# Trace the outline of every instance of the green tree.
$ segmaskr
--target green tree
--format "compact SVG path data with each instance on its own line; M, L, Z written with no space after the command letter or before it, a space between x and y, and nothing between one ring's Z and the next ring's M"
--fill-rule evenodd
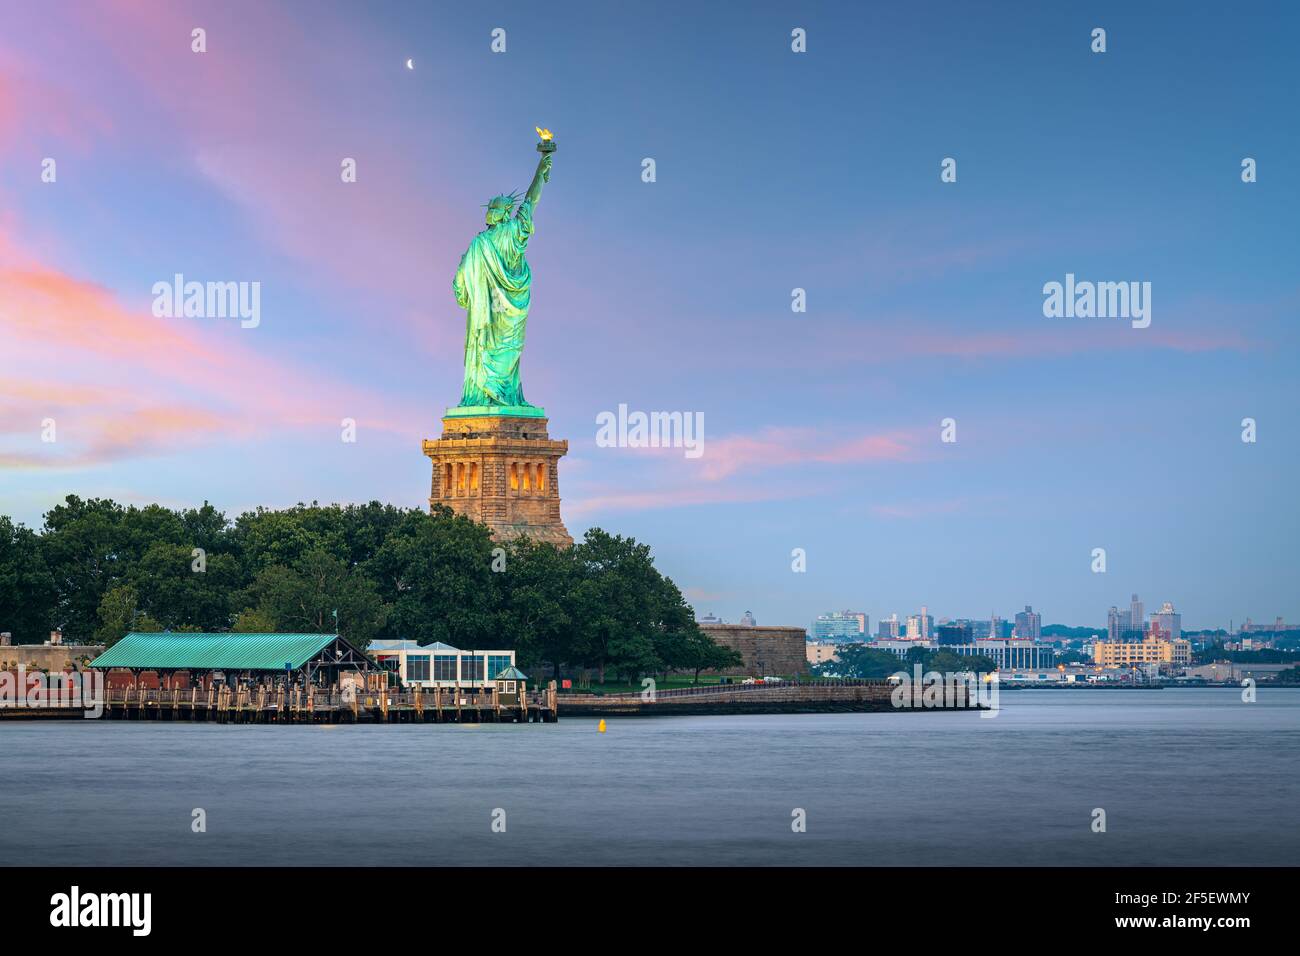
M365 570L376 584L379 595L390 607L384 636L411 638L423 644L439 641L461 648L490 647L498 639L499 625L497 577L491 570L494 544L487 528L441 507L435 514L411 512L393 529Z
M1059 664L1064 663L1064 664L1079 663L1087 664L1092 662L1093 658L1091 654L1076 650L1059 650L1055 652L1055 662Z
M70 641L88 641L100 627L99 606L106 592L120 582L123 569L130 561L124 561L124 509L112 501L101 499L83 500L73 494L46 513L41 543L45 563L53 577L56 594L50 616L52 626L62 630Z
M552 679L562 679L565 666L583 657L583 649L577 645L570 596L577 580L578 568L573 549L521 538L511 543L506 552L503 569L495 574L500 597L500 634L505 640L505 646L515 649L519 663L526 670L550 663Z
M424 512L372 502L366 505L326 506L300 504L292 508L281 510L259 509L239 515L229 533L232 548L239 553L249 578L272 564L295 568L310 551L322 550L337 557L349 567L358 567L373 559L389 536L412 515L424 516Z
M179 630L183 627L195 627L202 631L227 630L231 624L231 597L244 584L238 560L232 554L208 553L197 566L191 545L155 542L133 566L127 575L139 594L141 605L150 615L172 630Z
M720 671L738 667L743 663L743 656L737 651L719 645L696 627L695 633L686 636L682 655L677 666L693 672L694 683L698 684L701 671L706 670Z
M246 578L253 579L265 569L275 566L294 568L312 551L323 551L340 557L344 552L342 528L338 516L338 510L300 504L292 508L280 510L259 509L238 515L230 534L235 550L240 556Z
M246 608L236 616L232 630L239 633L255 633L260 634L275 633L277 629L276 621L268 612L254 608Z
M38 643L44 640L52 626L51 615L57 600L54 578L46 564L39 535L20 524L13 523L8 517L0 516L0 631L11 632L16 643Z
M841 644L837 650L838 660L827 661L811 668L813 676L861 679L884 679L901 670L909 669L912 664L889 651L871 648L864 644ZM909 648L909 653L925 650L921 648Z
M224 514L205 501L201 508L182 510L178 516L182 526L182 540L188 542L194 547L202 548L209 554L217 553L233 546L233 541L228 520Z
M663 653L673 656L673 643L696 628L690 608L674 584L657 572L647 545L593 527L574 548L574 559L578 566L578 580L570 595L570 613L586 665L596 668L601 684L609 667L627 681L665 667ZM679 658L673 665L680 666L684 658Z
M124 584L109 589L105 594L98 609L99 626L94 635L96 641L110 647L128 633L133 632L145 633L163 631L162 625L149 615L140 611L137 591L133 586Z
M278 630L294 633L338 633L363 650L383 626L388 610L378 596L375 585L360 572L351 570L338 558L318 548L305 554L297 567L271 566L262 570L241 600L248 599L260 611L276 622Z
M1300 664L1277 673L1274 680L1277 684L1290 686L1300 684Z
M945 673L958 673L966 671L981 673L990 673L998 669L993 659L983 655L960 655L939 648L927 656L923 663L924 669Z

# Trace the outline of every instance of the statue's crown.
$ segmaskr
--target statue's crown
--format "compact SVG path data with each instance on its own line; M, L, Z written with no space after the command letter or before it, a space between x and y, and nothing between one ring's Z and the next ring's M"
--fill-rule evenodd
M514 191L510 194L506 195L499 195L493 198L487 205L488 208L495 209L504 209L509 210L513 208L519 197Z

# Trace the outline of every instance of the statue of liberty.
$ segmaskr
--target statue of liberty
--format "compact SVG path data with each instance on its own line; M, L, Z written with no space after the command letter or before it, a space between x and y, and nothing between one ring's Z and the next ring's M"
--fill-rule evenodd
M463 391L459 406L533 416L542 413L525 401L520 379L520 364L530 303L531 270L524 254L534 229L533 216L544 183L548 181L555 145L548 130L537 130L543 139L537 146L542 155L532 181L521 201L514 193L497 196L487 204L486 228L474 237L461 260L452 286L458 305L467 310Z

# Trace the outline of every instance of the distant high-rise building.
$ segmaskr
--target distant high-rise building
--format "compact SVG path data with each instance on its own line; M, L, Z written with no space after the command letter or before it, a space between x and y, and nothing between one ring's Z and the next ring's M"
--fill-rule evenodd
M1159 636L1165 640L1172 641L1180 640L1181 634L1181 614L1175 611L1173 605L1169 602L1164 602L1160 611L1151 615L1152 633L1158 632Z
M1113 605L1108 612L1107 629L1107 640L1112 643L1120 641L1126 633L1132 630L1130 617L1131 611L1121 611Z
M893 639L895 640L901 638L900 628L900 624L897 613L893 613L889 619L883 619L878 622L878 637L887 640Z
M1012 626L1010 622L1006 622L998 615L992 613L989 624L989 639L1010 639L1012 635Z
M1146 632L1144 621L1144 605L1135 592L1131 597L1130 607L1126 610L1121 610L1114 606L1109 609L1107 623L1107 640L1111 643L1133 638L1135 631L1139 640Z
M965 626L970 628L973 639L982 639L990 637L990 620L954 619L951 623L956 625Z
M756 621L751 611L746 610L740 619L739 624L742 626L747 626L751 627L756 626Z
M850 641L865 640L868 634L868 617L865 613L846 610L841 612L830 612L820 615L814 620L812 630L813 639L819 641Z
M1024 611L1016 614L1013 635L1018 638L1039 641L1041 637L1041 614L1033 611L1031 605L1026 605Z
M912 640L930 640L934 632L934 620L932 616L928 615L926 606L922 606L920 615L909 615L906 621L905 638Z
M1145 625L1144 606L1139 599L1138 594L1134 593L1131 598L1128 629L1136 631L1146 631Z
M696 621L700 624L721 624L725 623L722 619L710 613L708 613L703 616L697 617Z
M973 639L971 625L958 623L946 623L938 626L936 630L938 645L966 645L971 643Z

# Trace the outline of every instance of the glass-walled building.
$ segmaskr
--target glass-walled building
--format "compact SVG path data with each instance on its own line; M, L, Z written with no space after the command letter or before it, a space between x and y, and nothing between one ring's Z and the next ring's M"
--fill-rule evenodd
M511 650L462 650L440 642L424 645L408 640L378 640L372 642L368 652L380 667L395 673L402 686L484 688L492 686L498 674L515 667L515 652Z
M868 629L868 617L866 613L847 610L840 612L830 612L819 615L813 621L810 638L815 642L854 642L866 640Z

